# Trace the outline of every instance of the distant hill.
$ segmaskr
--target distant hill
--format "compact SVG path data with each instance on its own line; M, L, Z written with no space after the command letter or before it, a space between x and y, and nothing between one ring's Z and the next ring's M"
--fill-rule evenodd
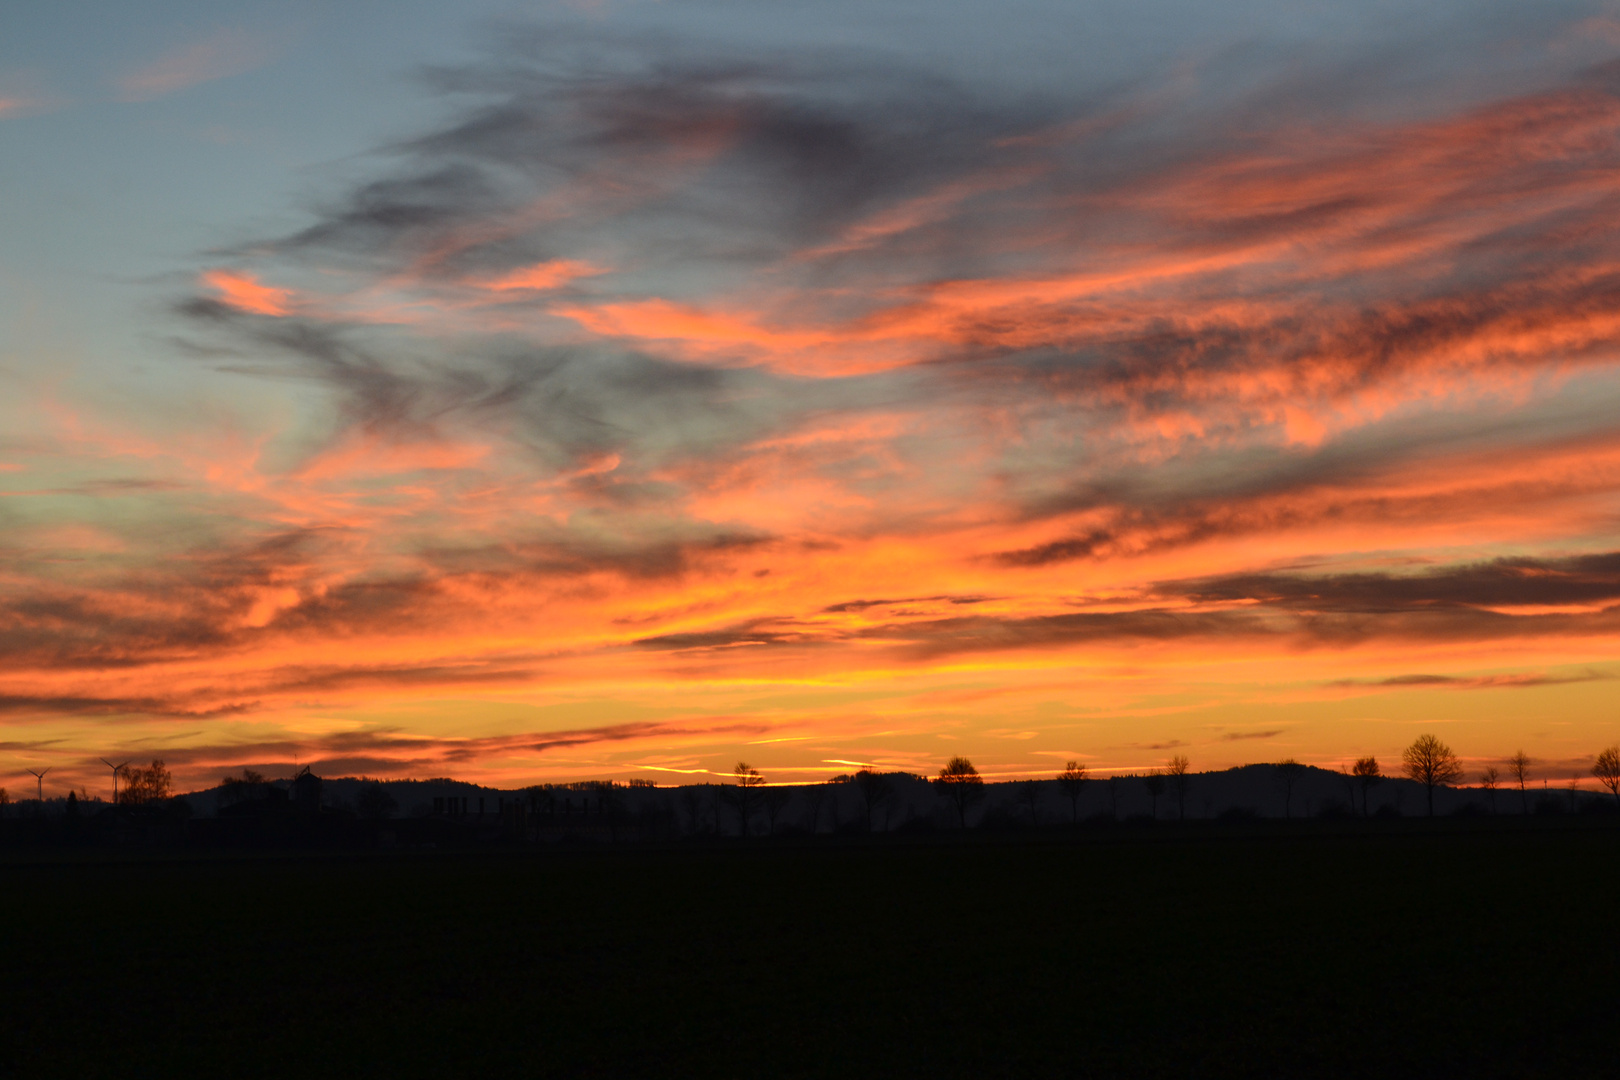
M1156 801L1141 775L1095 778L1086 784L1075 808L1054 779L986 783L983 797L969 810L968 825L1006 828L1112 818L1120 820L1188 820L1379 815L1422 816L1428 812L1423 786L1407 779L1386 777L1366 791L1343 773L1301 765L1290 787L1276 764L1253 764L1220 771L1189 774L1183 801L1168 781ZM503 804L521 802L529 809L555 815L611 811L627 819L654 811L666 815L676 831L739 833L738 814L726 782L668 787L586 783L502 789L449 779L371 781L353 776L322 779L321 803L336 810L358 810L366 786L379 784L393 802L392 816L408 818L446 813L494 818ZM775 788L775 831L810 831L824 832L866 830L869 807L860 786L851 782ZM956 828L955 812L926 778L904 773L884 774L888 794L879 794L869 813L873 831ZM1497 812L1513 815L1546 799L1558 810L1575 808L1567 788L1538 786L1528 789L1523 800L1516 788L1498 789L1494 799ZM1492 812L1491 796L1479 788L1437 788L1434 809L1437 815ZM183 794L195 817L217 814L222 787ZM750 832L760 833L771 827L761 793L750 819ZM1578 799L1589 803L1599 797L1586 791ZM271 784L284 791L290 782L284 779Z

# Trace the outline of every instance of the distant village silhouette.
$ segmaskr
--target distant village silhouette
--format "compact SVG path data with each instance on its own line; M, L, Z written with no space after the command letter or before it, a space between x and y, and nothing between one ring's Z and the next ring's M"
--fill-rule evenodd
M1336 771L1287 760L1195 774L1184 755L1143 773L1096 776L1076 760L1055 777L987 782L966 758L955 757L934 777L868 768L813 784L776 784L744 762L719 781L659 787L650 780L590 781L499 789L451 779L407 780L320 777L307 765L288 778L271 778L248 769L207 790L176 794L163 761L113 765L114 800L79 795L43 798L45 769L35 772L37 798L14 801L0 788L0 843L226 847L441 847L576 843L654 843L973 834L1006 834L1167 826L1234 826L1270 820L1294 822L1383 822L1413 818L1620 816L1620 747L1604 749L1590 770L1608 793L1581 788L1579 775L1554 785L1523 752L1470 778L1453 752L1432 736L1422 736L1404 752L1399 775L1390 775L1371 757Z

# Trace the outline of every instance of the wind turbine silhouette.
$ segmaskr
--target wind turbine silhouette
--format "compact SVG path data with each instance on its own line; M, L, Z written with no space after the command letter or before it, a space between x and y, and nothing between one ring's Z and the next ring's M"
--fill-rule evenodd
M43 804L42 787L43 776L51 770L51 766L41 770L26 769L26 771L36 776L38 801Z
M117 789L119 771L128 765L128 761L119 765L115 765L103 759L99 759L112 770L113 776L113 804L116 805L117 801Z

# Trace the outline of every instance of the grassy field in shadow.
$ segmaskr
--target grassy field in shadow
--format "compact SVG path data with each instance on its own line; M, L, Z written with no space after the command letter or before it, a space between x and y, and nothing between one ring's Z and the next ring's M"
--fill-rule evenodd
M241 858L14 854L1 864L0 1075L411 1075L828 1075L1369 1076L1373 1075L1600 1076L1616 1068L1615 910L1620 891L1620 831L1609 825L1494 821L1326 831L1277 825L949 841Z

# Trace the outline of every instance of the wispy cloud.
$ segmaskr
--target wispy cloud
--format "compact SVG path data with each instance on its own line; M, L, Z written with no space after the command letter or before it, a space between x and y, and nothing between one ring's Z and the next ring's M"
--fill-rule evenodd
M1578 675L1555 676L1537 673L1530 673L1472 676L1454 676L1423 674L1398 675L1380 679L1351 679L1334 681L1328 685L1341 688L1434 688L1467 690L1529 688L1575 684L1610 679L1614 676L1592 672Z
M178 354L232 379L250 415L260 390L297 415L242 430L191 416L165 430L61 413L39 461L9 446L0 601L0 705L21 723L184 717L270 725L293 715L566 699L602 712L522 741L436 728L440 749L332 743L333 762L587 761L712 735L857 759L864 751L833 741L896 729L918 745L1000 754L1011 734L1084 732L1138 750L1326 733L1251 709L1343 701L1346 690L1453 687L1489 693L1573 678L1539 674L1601 663L1620 634L1620 558L1613 550L1620 394L1620 234L1613 230L1620 104L1612 69L1577 57L1463 86L1446 73L1492 62L1478 39L1436 40L1421 62L1372 44L1331 65L1261 48L1241 73L1210 59L1158 62L1111 86L1064 76L1017 94L908 50L746 46L567 22L508 33L488 58L424 77L449 119L364 157L308 206L304 226L203 254L172 309ZM192 42L122 84L132 100L262 63L264 45L234 32ZM1142 717L1182 716L1218 698L1231 712L1144 734Z
M269 36L228 27L177 45L154 60L121 76L115 85L124 101L147 101L197 85L247 72L265 64L274 56L279 44Z

